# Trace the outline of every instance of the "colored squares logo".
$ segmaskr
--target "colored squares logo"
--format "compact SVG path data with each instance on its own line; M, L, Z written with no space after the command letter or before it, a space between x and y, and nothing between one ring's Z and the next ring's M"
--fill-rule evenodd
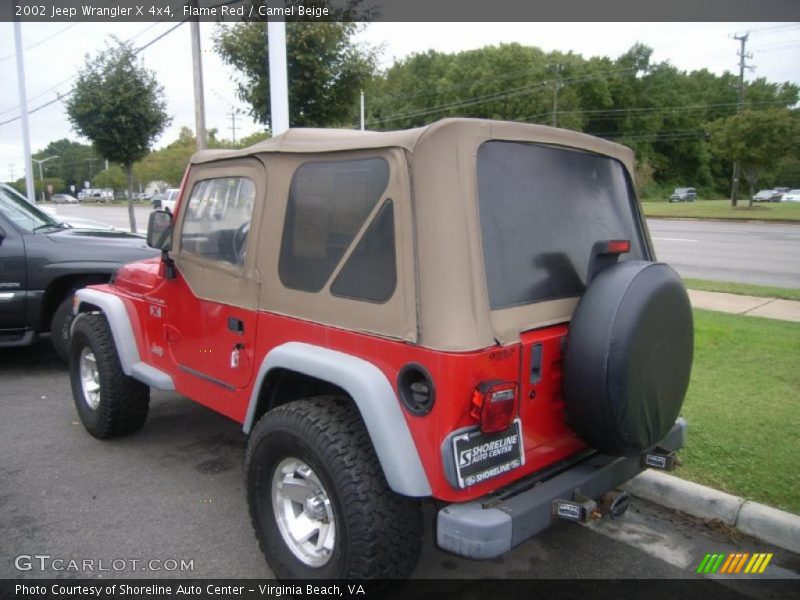
M716 553L714 554L706 554L697 569L695 573L706 574L759 574L764 573L773 556L773 553Z

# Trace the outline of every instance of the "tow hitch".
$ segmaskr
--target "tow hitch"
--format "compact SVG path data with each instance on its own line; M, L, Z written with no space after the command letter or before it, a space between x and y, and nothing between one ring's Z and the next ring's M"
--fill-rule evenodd
M674 470L677 462L677 457L675 452L668 451L658 448L653 450L642 455L642 460L641 465L644 467L648 467L666 471L670 471Z
M630 497L628 493L620 491L611 491L602 496L598 502L582 495L578 492L574 492L573 500L556 499L552 503L552 514L555 519L566 520L585 524L592 520L597 520L607 515L614 519L621 517L627 510L630 504Z

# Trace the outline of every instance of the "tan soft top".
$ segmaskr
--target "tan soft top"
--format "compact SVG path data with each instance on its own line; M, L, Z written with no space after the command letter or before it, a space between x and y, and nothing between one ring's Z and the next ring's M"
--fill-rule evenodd
M575 148L581 148L613 157L621 161L633 172L634 154L627 147L578 132L533 124L481 119L447 118L426 126L405 130L384 132L321 128L296 128L246 148L236 150L214 149L199 151L190 159L193 164L228 158L246 157L264 153L303 153L332 152L376 148L399 147L413 153L416 146L423 137L438 135L447 129L447 135L457 132L463 134L457 137L472 137L477 129L490 128L490 137L496 134L498 138L545 143Z
M427 126L404 131L378 132L337 129L295 129L245 149L200 151L191 160L195 164L272 155L269 188L279 204L285 202L292 174L304 157L341 152L361 156L372 150L405 157L410 178L402 167L395 170L393 187L398 207L414 205L409 217L413 222L413 230L403 228L398 248L401 256L405 256L403 248L412 248L413 260L406 260L410 274L403 280L394 299L383 306L285 289L277 278L277 255L283 224L279 219L266 220L269 231L259 252L264 289L259 308L331 325L403 339L434 349L458 352L517 342L521 331L569 320L579 299L567 298L492 311L489 305L477 204L476 177L476 156L480 145L490 139L545 144L594 152L619 160L633 180L634 152L621 145L573 131L523 123L470 119L445 119Z

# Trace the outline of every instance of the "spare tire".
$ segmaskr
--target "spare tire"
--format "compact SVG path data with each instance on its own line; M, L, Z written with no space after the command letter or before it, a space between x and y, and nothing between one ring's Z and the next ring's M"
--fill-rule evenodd
M563 378L564 399L569 423L589 445L604 453L617 456L630 456L652 447L666 436L679 414L688 386L693 354L693 319L688 295L678 274L666 264L638 261L628 261L605 269L589 285L572 318L565 348Z

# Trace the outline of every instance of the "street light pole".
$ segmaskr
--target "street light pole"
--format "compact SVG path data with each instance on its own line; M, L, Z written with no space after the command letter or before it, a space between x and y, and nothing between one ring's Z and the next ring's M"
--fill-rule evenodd
M42 164L50 160L55 159L60 157L58 155L54 155L41 160L37 159L31 158L32 161L37 163L38 165L40 177L40 181L42 185L42 202L46 201L45 200L45 196L43 180L43 175Z
M35 203L35 199L32 169L27 101L23 52L22 47L20 21L15 19L14 24L15 48L21 116L23 135L23 142L25 158L25 170L26 192L29 202Z

